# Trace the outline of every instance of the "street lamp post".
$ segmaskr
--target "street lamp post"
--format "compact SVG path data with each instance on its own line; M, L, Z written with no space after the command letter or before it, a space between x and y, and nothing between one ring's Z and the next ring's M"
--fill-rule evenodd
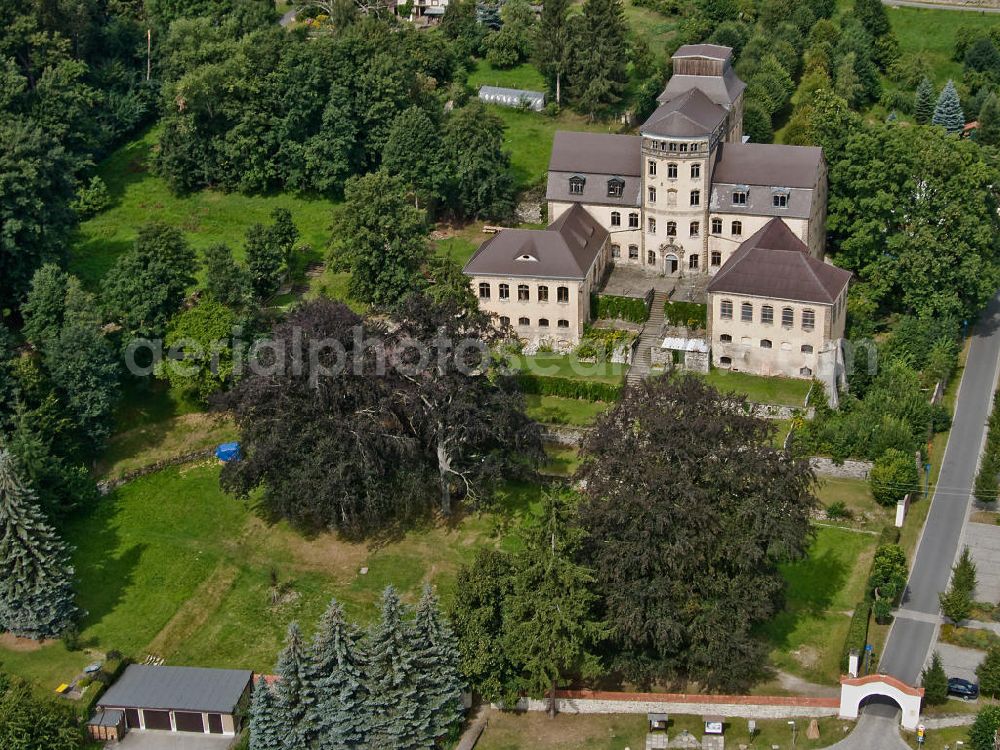
M791 729L792 743L793 749L796 745L796 723L794 720L790 720L787 722Z

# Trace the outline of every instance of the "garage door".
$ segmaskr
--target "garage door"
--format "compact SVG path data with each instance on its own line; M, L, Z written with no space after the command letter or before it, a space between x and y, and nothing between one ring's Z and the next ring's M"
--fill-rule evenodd
M140 721L138 709L133 708L125 709L126 723L127 727L131 729L140 729Z
M205 730L201 713L179 712L174 712L175 724L178 731L203 733Z
M214 714L210 713L208 716L208 724L209 732L215 734L222 734L223 732L222 716L219 714Z
M143 715L146 729L165 730L171 730L171 725L169 712L165 711L149 710L143 710Z

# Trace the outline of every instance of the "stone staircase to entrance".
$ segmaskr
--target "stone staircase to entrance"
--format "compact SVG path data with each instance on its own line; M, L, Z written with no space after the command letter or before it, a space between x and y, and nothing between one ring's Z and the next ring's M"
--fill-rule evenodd
M666 291L656 291L653 296L649 319L645 324L640 334L634 359L632 364L626 376L626 386L635 385L648 376L651 366L651 347L662 344L661 335L665 316L663 311L668 298Z

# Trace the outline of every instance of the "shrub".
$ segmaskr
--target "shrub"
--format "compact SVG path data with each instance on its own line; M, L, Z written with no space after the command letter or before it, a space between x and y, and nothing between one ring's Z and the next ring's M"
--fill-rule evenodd
M869 476L873 498L882 506L893 506L902 501L906 494L917 491L919 487L919 475L913 456L897 449L889 449L876 460Z
M887 600L890 604L896 602L903 592L908 575L908 571L904 549L896 544L889 544L878 548L874 557L868 587L869 594L878 598Z
M622 384L580 380L556 376L544 376L527 373L520 373L517 378L521 391L526 394L557 396L595 401L616 401L621 395L623 388Z
M628 347L634 336L631 332L623 330L588 328L575 352L579 358L591 358L603 361L611 358L615 351L623 347Z
M978 501L988 503L996 501L1000 484L997 479L1000 474L1000 391L994 397L993 407L988 422L988 431L986 445L981 460L974 487L974 494Z
M988 651L986 656L976 669L976 675L979 681L980 687L981 694L994 698L1000 695L1000 646L993 645Z
M894 526L884 526L879 536L877 547L882 547L888 545L893 545L898 544L900 537L900 530Z
M1000 706L986 706L977 714L976 718L969 731L969 738L973 750L994 750L995 736L1000 726Z
M956 623L960 622L967 619L971 613L972 603L970 594L962 589L951 586L947 591L939 594L940 603L943 614L949 619Z
M677 326L685 326L692 329L702 329L706 327L707 321L707 306L703 304L681 301L667 301L664 307L665 316L668 323Z
M853 514L843 501L835 501L825 508L825 514L828 519L834 520L851 518Z
M106 209L111 204L111 198L105 183L100 177L94 176L86 186L82 186L78 189L76 197L71 206L81 219L88 218Z
M935 651L932 656L931 662L921 673L921 684L925 690L924 700L927 705L942 705L948 701L948 679L944 670L942 660L939 653Z
M868 630L872 603L866 598L855 607L843 646L842 653L842 669L845 673L849 665L849 655L852 650L856 650L859 655L863 654L867 641Z
M592 317L596 319L618 319L641 324L646 322L649 317L648 307L643 299L621 296L592 294L591 301Z

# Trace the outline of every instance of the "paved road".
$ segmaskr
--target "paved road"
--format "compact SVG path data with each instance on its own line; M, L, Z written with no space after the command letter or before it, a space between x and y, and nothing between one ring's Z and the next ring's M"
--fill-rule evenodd
M989 13L1000 13L1000 8L994 7L983 7L972 5L935 3L931 2L920 2L916 0L882 0L883 5L898 7L907 7L942 10L950 10L970 12Z
M909 750L909 746L901 738L899 732L899 720L894 716L885 716L866 711L859 719L854 729L848 737L834 745L830 746L827 750Z
M953 563L957 554L970 503L970 494L985 433L1000 357L1000 293L990 303L976 327L959 391L954 421L923 533L910 574L908 593L903 603L904 612L894 621L880 664L880 670L915 685L936 633L935 619L939 612L938 594L947 588Z

